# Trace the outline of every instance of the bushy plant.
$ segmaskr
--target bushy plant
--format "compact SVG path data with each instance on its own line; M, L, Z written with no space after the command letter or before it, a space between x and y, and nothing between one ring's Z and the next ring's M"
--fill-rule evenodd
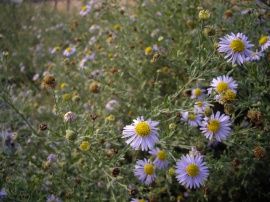
M269 74L269 1L177 1L136 1L132 3L92 0L83 4L81 10L73 13L60 13L49 8L47 4L35 5L28 3L0 5L1 25L0 29L1 73L1 134L2 138L1 155L0 201L178 201L270 201L269 134Z

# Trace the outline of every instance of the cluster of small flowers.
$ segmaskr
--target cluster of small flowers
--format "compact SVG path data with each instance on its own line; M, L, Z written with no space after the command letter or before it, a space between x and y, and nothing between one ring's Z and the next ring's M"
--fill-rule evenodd
M208 102L202 101L206 94L205 95L206 90L198 88L192 90L191 99L196 99L199 101L195 103L194 112L181 112L181 120L186 122L190 125L194 127L200 127L200 130L204 133L205 137L210 140L214 137L216 141L221 141L226 138L230 134L231 130L230 125L231 127L230 118L228 115L222 114L218 110L214 115L210 107L211 106ZM230 104L235 101L236 97L237 89L238 85L232 77L227 76L223 75L213 79L210 86L211 86L208 90L208 94L216 93L215 94L214 100L220 103L225 105ZM203 119L203 112L205 116Z
M260 44L261 51L256 50L255 52L251 51L249 48L255 45L251 44L250 45L250 41L248 41L248 37L242 33L236 33L238 34L231 33L231 35L226 35L225 37L221 37L218 46L218 50L220 53L224 53L226 54L225 59L229 58L228 59L227 62L232 62L232 64L239 63L237 64L241 65L245 62L253 61L256 60L260 60L260 58L264 56L264 55L263 51L267 50L270 46L270 37L268 36L262 36L259 41L259 46Z
M168 165L168 158L166 152L157 147L154 147L157 142L159 142L158 135L159 137L158 130L160 130L156 127L160 122L148 120L146 122L143 117L139 117L134 120L134 124L125 126L123 130L123 134L122 138L130 138L125 142L137 151L141 147L142 151L146 151L150 150L149 153L157 158L153 162L149 159L137 160L134 173L139 179L139 180L147 185L149 185L153 182L156 177L156 169L165 169ZM206 166L202 156L198 151L193 149L187 156L182 156L180 160L176 164L176 178L179 182L179 183L188 188L195 188L200 187L209 175L208 167Z
M100 4L94 5L100 1L98 0L92 0L88 2L89 3L82 7L82 8L80 12L80 15L84 16L88 14L92 9L93 5L95 9L96 8L100 7L99 6L99 5Z

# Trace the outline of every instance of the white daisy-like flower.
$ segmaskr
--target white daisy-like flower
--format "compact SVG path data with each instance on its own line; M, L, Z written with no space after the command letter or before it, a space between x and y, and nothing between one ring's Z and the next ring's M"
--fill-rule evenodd
M97 38L96 36L92 36L89 41L89 45L93 45L95 42L96 44Z
M212 140L213 137L219 142L228 137L231 132L231 130L230 125L231 127L230 117L224 114L221 115L221 114L218 110L217 113L212 115L210 118L206 117L203 122L202 120L200 131L201 130L204 134L207 139Z
M115 108L117 104L117 100L110 100L106 105L106 109L110 111L115 109Z
M79 67L82 69L86 69L85 62L86 64L87 60L88 59L84 58L79 62Z
M168 163L167 156L166 152L163 150L158 149L160 148L154 148L148 152L150 153L150 154L157 157L155 159L153 162L156 168L162 169L167 167Z
M141 199L133 198L132 198L131 202L148 202L148 200Z
M191 97L189 98L193 99L202 100L204 98L206 90L198 88L196 88L192 90L191 93Z
M40 74L38 73L37 73L33 76L32 80L35 81L39 78Z
M260 47L261 45L261 50L264 51L270 47L270 37L268 36L262 36L259 41Z
M187 121L189 125L193 126L195 127L200 125L201 123L202 118L202 114L197 114L188 112L184 112L182 113L181 114L182 118L180 119L183 121Z
M59 51L60 47L59 46L55 46L55 47L51 49L50 53L53 54L58 51Z
M100 29L100 26L96 24L93 24L89 29L89 31L92 31Z
M153 30L150 36L153 38L157 35L158 35L158 34L160 31L160 29L156 29L154 30Z
M194 110L195 112L199 113L203 113L206 108L210 106L211 105L207 102L200 101L196 102L195 101Z
M70 111L68 112L64 115L64 120L65 122L72 121L76 118L76 117L75 113L74 113Z
M69 56L75 53L76 51L76 47L74 46L71 46L67 47L63 53L63 55L68 57Z
M263 54L261 50L259 53L257 49L256 51L252 53L249 57L246 58L246 61L249 61L260 60L260 58L264 56L264 52Z
M95 57L95 53L90 50L87 52L87 54L85 58L88 60L93 60Z
M134 14L130 16L130 20L132 20L134 22L138 21L138 15L136 14Z
M91 6L90 5L86 5L84 6L83 6L80 12L80 15L84 16L88 14L91 10Z
M47 198L46 202L61 202L61 200L57 198L52 194L48 197Z
M198 155L202 156L200 152L198 151L193 147L192 146L191 152L190 150L188 155L190 156L193 155L194 156L198 156Z
M91 5L92 5L99 2L99 0L90 0L89 3Z
M249 48L255 45L249 43L251 42L248 41L248 37L241 33L237 33L236 35L233 33L230 34L232 35L226 35L225 37L221 37L220 40L218 47L218 51L222 53L226 53L225 59L230 58L226 61L228 62L232 61L232 65L233 64L237 62L240 65L244 63L247 56L248 58L252 53L251 49L250 51Z
M144 121L144 117L143 116L141 117L137 117L139 118L133 120L134 123L132 125L128 125L123 128L123 134L122 138L129 138L126 142L127 144L131 144L129 145L136 150L138 150L141 145L141 147L143 152L153 148L155 144L159 141L158 136L159 135L157 131L159 129L155 127L159 124L159 122L150 120Z
M187 188L199 188L204 182L209 175L209 171L207 166L204 164L207 164L203 161L203 157L200 155L189 155L189 154L185 156L183 155L181 159L176 162L176 167L175 171L176 175L176 179L180 182L179 183Z
M228 90L232 90L236 92L238 85L233 78L225 75L224 75L213 79L210 85L213 88L208 88L208 94L211 94L213 89L220 93L224 92Z
M156 177L154 164L150 161L146 159L142 160L137 160L135 167L135 171L134 172L135 176L137 176L141 182L145 181L145 184L148 185L149 185L154 181L155 177Z

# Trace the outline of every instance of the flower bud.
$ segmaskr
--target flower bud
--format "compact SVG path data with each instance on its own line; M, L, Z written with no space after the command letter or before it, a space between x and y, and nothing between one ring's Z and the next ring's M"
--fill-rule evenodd
M76 132L72 130L68 129L67 131L66 129L66 139L69 141L73 141L77 139L77 134L78 136L77 132Z
M211 15L210 16L210 12L207 10L201 10L199 13L199 19L204 21L209 19Z
M214 28L210 26L206 26L204 29L204 34L207 36L214 36L216 32Z
M212 114L212 109L209 107L208 107L204 110L204 114L206 117L210 117Z

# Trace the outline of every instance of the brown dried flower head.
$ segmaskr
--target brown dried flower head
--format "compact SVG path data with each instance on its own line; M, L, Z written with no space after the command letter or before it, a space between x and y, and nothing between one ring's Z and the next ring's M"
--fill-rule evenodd
M117 177L120 173L120 169L118 168L114 168L112 171L112 175L115 177Z
M255 156L259 159L260 159L264 158L266 154L264 148L260 146L257 146L253 151Z
M232 162L232 167L238 167L240 164L240 160L238 158L234 158Z
M55 88L57 84L55 77L51 75L46 75L48 76L45 76L43 80L42 87L47 88Z
M39 129L42 131L48 130L47 129L48 127L46 123L42 123L39 125Z

